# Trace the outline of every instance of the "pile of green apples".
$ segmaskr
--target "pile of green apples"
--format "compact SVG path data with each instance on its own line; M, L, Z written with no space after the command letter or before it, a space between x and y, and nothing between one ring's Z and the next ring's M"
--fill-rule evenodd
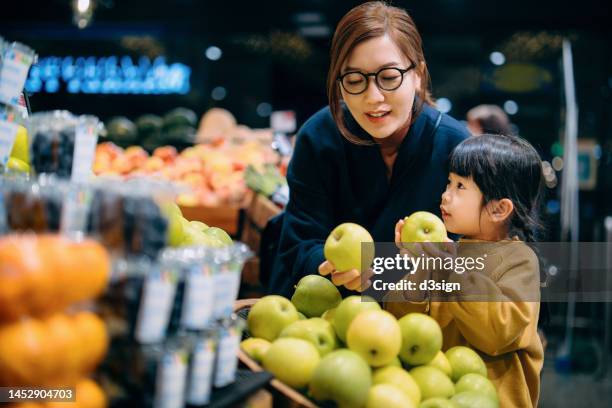
M437 322L426 314L410 313L397 320L392 314L383 310L374 299L363 296L352 296L342 299L339 290L327 279L318 275L308 275L300 280L291 299L276 295L265 296L256 302L249 311L247 322L250 337L241 343L241 348L252 358L261 364L279 380L319 401L332 401L342 408L374 407L431 408L485 408L499 406L497 392L487 376L486 366L480 356L470 348L458 345L442 353L442 332Z
M481 357L469 347L455 346L442 353L443 337L441 328L432 317L419 313L410 313L399 319L381 308L375 300L366 296L350 296L344 299L331 281L319 275L307 275L300 280L291 299L275 295L266 296L257 301L250 309L247 320L250 337L241 343L241 349L282 382L305 393L317 401L331 401L341 408L450 408L499 408L498 396L494 386L487 377L487 369ZM372 236L359 224L346 223L338 226L331 233L324 246L325 257L338 270L360 269L362 260L370 261L374 255L373 245L361 247L364 242L373 243ZM442 242L446 240L446 230L442 221L433 214L421 211L405 218L401 234L401 242Z
M233 241L227 232L220 228L216 227L211 227L200 221L190 221L184 218L179 206L174 203L165 203L161 205L162 211L168 220L168 244L173 247L192 246L206 246L216 248L231 245Z

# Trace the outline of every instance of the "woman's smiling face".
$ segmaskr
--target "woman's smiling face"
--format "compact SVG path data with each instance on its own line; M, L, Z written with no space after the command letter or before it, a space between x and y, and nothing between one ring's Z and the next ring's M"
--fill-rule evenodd
M407 125L410 119L414 101L415 94L420 87L420 79L415 68L405 73L401 85L393 91L387 91L379 89L373 76L368 77L368 85L366 90L362 93L355 95L349 93L341 86L342 96L350 112L360 126L375 139L383 139L390 136ZM366 74L378 72L381 68L390 67L405 69L411 67L411 62L401 51L388 35L367 40L355 47L345 62L340 74L356 71Z

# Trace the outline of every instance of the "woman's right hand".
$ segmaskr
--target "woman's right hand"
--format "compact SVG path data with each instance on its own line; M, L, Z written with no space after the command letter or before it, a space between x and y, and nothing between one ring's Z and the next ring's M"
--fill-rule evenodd
M331 280L334 285L339 286L345 286L348 290L363 292L371 285L370 278L372 275L372 271L368 270L368 275L364 287L362 287L362 278L360 273L357 269L353 269L345 271L337 271L332 263L326 260L318 268L320 275L324 276L331 275Z
M396 245L401 251L403 248L401 240L401 231L404 225L404 219L402 218L396 223L395 230L394 240Z

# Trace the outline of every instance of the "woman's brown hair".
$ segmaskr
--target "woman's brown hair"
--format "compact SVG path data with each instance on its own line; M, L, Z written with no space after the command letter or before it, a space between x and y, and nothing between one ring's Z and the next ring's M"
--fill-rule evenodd
M430 79L424 56L421 37L412 19L405 10L388 5L380 1L373 1L359 5L348 12L339 22L333 37L330 54L330 64L327 81L327 88L329 104L332 115L342 135L348 140L356 144L367 145L372 143L355 135L348 130L345 124L341 104L341 94L337 79L341 73L342 66L354 48L359 44L370 39L388 35L407 58L416 65L416 70L421 80L421 87L417 91L418 96L411 117L411 125L421 111L423 103L433 104L429 90Z

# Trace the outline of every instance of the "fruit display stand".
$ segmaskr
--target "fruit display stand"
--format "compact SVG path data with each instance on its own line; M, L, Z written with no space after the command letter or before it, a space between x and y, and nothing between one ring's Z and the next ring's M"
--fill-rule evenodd
M244 223L241 235L241 241L248 245L255 254L259 254L261 239L261 235L268 221L282 211L278 206L266 197L260 194L255 194L245 212ZM243 269L243 283L255 287L260 285L260 261L258 255L247 261Z
M317 408L316 404L299 392L276 379L272 379L270 383L274 407L293 408ZM240 317L245 319L251 306L255 304L260 299L241 299L236 302L234 308L236 314ZM240 348L238 356L241 363L249 369L255 372L260 372L264 370L262 366L250 357Z
M240 213L242 209L242 206L232 205L222 205L218 206L180 206L181 211L186 219L190 221L199 221L209 225L218 227L224 230L232 236L236 236L239 230Z

